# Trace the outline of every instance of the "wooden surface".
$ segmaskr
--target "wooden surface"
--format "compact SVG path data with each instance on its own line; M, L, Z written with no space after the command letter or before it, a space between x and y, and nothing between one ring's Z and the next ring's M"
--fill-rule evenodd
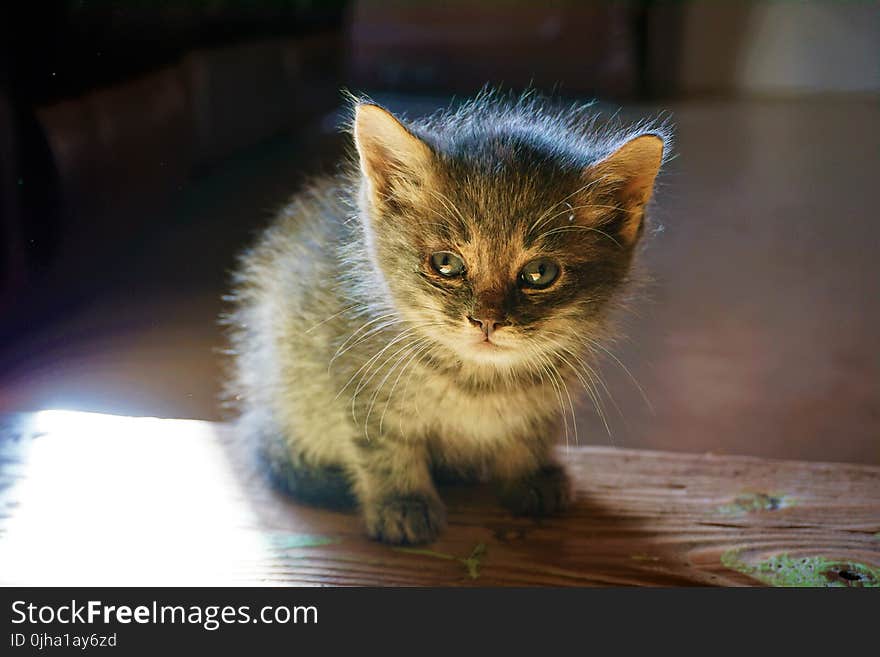
M366 540L358 516L300 506L269 489L225 426L206 422L123 417L52 411L0 420L0 583L7 585L185 585L254 584L277 585L431 585L450 586L543 585L559 586L820 584L860 586L880 584L880 467L764 460L742 457L666 453L590 447L560 450L576 482L576 504L566 516L538 521L513 517L500 509L483 486L443 489L451 525L436 544L415 549L393 548Z

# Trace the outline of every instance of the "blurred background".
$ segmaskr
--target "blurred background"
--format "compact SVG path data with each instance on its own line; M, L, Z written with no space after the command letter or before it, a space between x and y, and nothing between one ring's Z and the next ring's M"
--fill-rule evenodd
M223 338L216 322L234 258L307 177L332 171L348 140L339 130L344 88L368 94L413 117L472 94L487 82L519 90L529 85L566 99L599 99L598 109L631 120L668 111L676 126L676 156L660 178L645 265L654 277L643 298L624 319L626 334L603 365L610 436L597 414L584 406L579 419L581 442L622 447L742 454L782 458L880 463L880 225L877 198L880 170L880 2L855 2L455 1L439 3L368 0L156 3L66 0L2 5L0 17L0 413L57 409L218 420Z

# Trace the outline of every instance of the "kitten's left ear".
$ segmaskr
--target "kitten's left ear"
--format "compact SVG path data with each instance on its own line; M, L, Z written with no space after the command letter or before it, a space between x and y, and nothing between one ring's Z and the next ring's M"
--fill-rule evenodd
M369 181L374 200L386 199L395 193L405 193L408 185L423 179L428 173L432 154L430 148L388 112L377 105L362 103L356 107L354 126L354 138L359 157L361 171Z
M632 139L601 161L589 167L586 173L589 180L597 180L597 189L610 195L613 203L622 212L619 235L627 244L633 244L639 237L643 221L645 208L652 195L655 180L663 160L664 142L662 138L654 134L645 134Z

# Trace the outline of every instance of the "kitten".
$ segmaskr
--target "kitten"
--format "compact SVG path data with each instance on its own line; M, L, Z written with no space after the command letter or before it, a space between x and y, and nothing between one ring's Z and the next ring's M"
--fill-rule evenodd
M432 479L439 473L495 481L503 504L516 513L538 515L561 511L571 498L567 474L552 457L552 444L568 429L569 388L588 374L582 364L607 329L607 312L624 289L668 136L665 127L646 124L626 129L598 129L583 106L554 111L536 97L509 99L486 92L458 108L406 123L370 101L355 101L352 129L357 155L344 173L317 181L291 201L253 249L244 254L234 280L234 308L228 318L235 361L229 392L240 404L239 427L258 444L273 477L292 494L307 502L332 506L359 505L370 537L398 545L432 541L445 524L445 511Z

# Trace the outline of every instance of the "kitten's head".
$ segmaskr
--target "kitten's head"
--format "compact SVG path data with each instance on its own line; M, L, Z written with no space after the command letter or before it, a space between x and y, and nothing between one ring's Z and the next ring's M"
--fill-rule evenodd
M581 109L555 113L544 110L538 101L520 100L512 103L484 96L453 113L440 114L421 122L403 123L375 104L361 103L355 107L354 132L362 181L360 211L372 263L393 298L395 307L415 326L419 335L452 351L461 361L494 369L540 369L544 358L574 358L601 335L607 309L626 283L635 247L643 231L644 215L664 153L665 130L642 127L623 131L596 131Z

